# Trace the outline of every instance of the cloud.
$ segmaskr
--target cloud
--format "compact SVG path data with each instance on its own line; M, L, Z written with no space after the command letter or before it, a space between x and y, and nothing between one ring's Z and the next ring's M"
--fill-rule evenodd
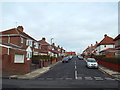
M47 37L46 38L49 43L51 38L54 38L53 42L67 49L68 51L71 50L75 51L80 52L85 49L88 45L93 44L97 41L99 42L99 41L103 39L103 35L106 34L114 38L116 35L117 37L118 29L118 23L117 25L118 17L118 12L117 1L116 3L110 2L103 2L99 3L93 2L88 3L80 2L76 2L72 3L68 2L56 2L58 3L53 2L49 2L45 3L46 2L34 3L35 2L29 3L25 2L21 3L14 3L10 2L12 3L4 3L3 6L3 15L4 13L3 20L3 25L4 25L2 29L9 29L12 27L16 27L15 21L16 22L18 22L18 25L23 25L25 29L25 32L29 34L36 39L39 40L43 37Z

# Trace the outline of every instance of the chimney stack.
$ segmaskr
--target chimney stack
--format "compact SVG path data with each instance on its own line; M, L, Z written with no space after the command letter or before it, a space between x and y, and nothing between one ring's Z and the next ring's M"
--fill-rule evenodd
M17 29L23 32L24 29L23 26L18 26Z
M96 40L96 45L98 43Z
M107 37L107 34L105 34L104 37Z
M53 46L55 46L55 43L52 43Z
M44 37L41 39L45 41L46 40Z

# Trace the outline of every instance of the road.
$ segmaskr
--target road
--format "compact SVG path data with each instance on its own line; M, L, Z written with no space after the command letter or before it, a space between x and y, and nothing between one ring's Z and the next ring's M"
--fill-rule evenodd
M95 89L102 88L112 88L109 90L119 90L116 88L119 88L119 81L117 79L102 72L98 69L88 69L84 60L80 60L76 57L73 57L72 60L71 59L69 63L63 63L61 62L52 68L47 72L34 79L26 80L25 80L3 79L3 88L35 88L97 88Z

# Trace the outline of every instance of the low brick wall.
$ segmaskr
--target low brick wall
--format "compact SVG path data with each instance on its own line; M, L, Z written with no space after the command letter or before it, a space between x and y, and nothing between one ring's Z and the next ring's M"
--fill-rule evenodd
M98 64L99 64L106 67L116 71L120 72L120 65L115 64L111 63L105 61L97 60Z

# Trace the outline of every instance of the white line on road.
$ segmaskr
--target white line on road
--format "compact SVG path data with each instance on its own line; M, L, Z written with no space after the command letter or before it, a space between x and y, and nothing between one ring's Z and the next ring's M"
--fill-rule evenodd
M77 69L76 65L75 64L75 69Z
M75 79L77 79L77 71L75 69Z

